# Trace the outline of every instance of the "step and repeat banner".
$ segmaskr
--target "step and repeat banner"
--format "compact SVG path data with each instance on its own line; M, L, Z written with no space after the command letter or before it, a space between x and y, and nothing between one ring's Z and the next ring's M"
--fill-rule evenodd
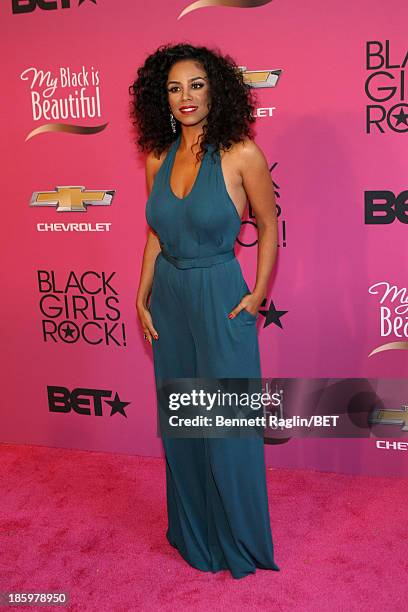
M265 0L157 0L149 4L135 0L2 0L0 7L2 66L1 114L3 219L2 224L2 365L1 440L5 442L160 456L163 448L156 430L156 398L151 347L144 340L136 315L135 302L146 233L144 157L135 148L128 89L145 58L163 44L188 43L207 46L233 58L256 93L256 140L267 158L276 193L279 231L278 254L267 297L261 307L257 324L264 377L306 381L364 381L346 407L362 435L342 438L267 434L265 444L267 465L397 476L407 474L408 428L408 291L406 238L408 229L407 139L408 123L408 46L405 33L408 8L404 0L362 0L358 2ZM256 220L249 205L235 249L250 288L255 283L257 246ZM357 399L370 397L381 397L381 406L368 402L382 428L374 432Z

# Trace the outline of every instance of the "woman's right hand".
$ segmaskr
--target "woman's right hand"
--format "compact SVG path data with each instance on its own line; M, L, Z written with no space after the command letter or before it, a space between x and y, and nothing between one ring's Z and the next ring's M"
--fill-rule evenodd
M144 338L149 341L150 345L152 345L152 338L158 339L158 333L154 327L150 311L146 306L142 305L137 305L137 310L139 318L140 323L144 334Z

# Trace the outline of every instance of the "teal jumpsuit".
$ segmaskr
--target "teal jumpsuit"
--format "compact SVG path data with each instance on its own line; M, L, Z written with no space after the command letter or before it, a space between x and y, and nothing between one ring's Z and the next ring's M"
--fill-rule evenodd
M149 308L159 339L152 342L156 386L161 379L202 377L223 378L262 378L255 316L244 308L231 320L227 315L249 291L234 251L234 243L241 228L241 219L226 189L219 150L210 146L205 153L192 189L184 198L177 197L171 189L169 179L180 139L180 133L170 147L156 175L146 206L146 221L159 236L161 251L156 259ZM255 572L257 568L279 570L275 562L268 507L263 439L258 436L243 438L162 438L166 459L167 512L168 520L167 539L190 565L200 570L216 572L227 568L235 579Z

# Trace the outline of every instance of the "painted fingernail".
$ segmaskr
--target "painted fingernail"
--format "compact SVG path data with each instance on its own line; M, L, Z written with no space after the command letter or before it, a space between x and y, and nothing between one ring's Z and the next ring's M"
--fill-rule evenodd
M228 318L230 319L233 318L233 314L229 313L231 314L228 314Z
M157 341L158 338L158 335L156 335L158 334L154 335L154 337Z

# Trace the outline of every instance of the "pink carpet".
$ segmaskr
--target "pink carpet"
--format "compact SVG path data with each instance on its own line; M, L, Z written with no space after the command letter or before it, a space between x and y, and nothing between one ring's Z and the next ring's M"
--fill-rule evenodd
M202 610L351 611L403 611L407 610L408 534L408 482L403 479L341 475L304 470L268 469L267 473L272 529L279 572L261 570L241 580L234 580L228 572L209 574L189 567L166 541L165 468L163 459L41 447L4 444L0 446L1 468L1 554L0 591L67 591L71 597L68 608L20 606L1 610L54 610L127 612L135 610Z

